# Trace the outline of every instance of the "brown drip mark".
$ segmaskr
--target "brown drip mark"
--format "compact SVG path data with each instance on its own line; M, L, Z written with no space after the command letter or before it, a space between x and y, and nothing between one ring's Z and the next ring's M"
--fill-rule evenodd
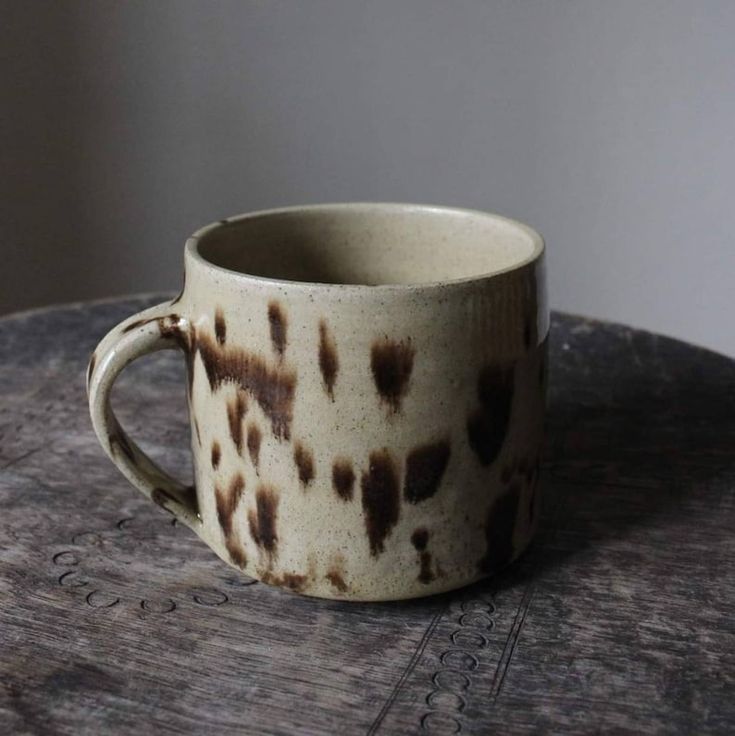
M368 472L363 472L361 481L362 493L362 501L368 538L372 555L376 556L384 551L384 541L398 521L400 509L399 489L399 476L394 459L386 448L370 452Z
M282 586L297 592L301 591L305 588L307 580L307 576L294 573L281 573L281 581L277 583Z
M247 410L247 399L245 394L239 389L236 394L232 399L227 401L226 408L230 435L239 453L242 449L243 443L243 418Z
M269 571L265 571L261 576L262 581L268 584L286 588L296 592L300 592L306 587L307 581L307 576L294 573L283 572L279 574Z
M217 469L219 465L221 457L221 449L219 444L216 440L212 443L211 452L211 464L213 469Z
M278 497L272 487L260 486L256 492L256 508L249 511L248 518L250 533L255 543L269 554L274 555L277 548L278 539L276 528L278 501Z
M242 569L246 567L247 563L247 556L240 540L235 537L226 537L225 545L231 560L236 566Z
M418 560L420 568L418 579L422 584L428 584L433 581L436 577L432 570L432 554L426 550L429 538L429 531L422 527L415 529L411 537L411 541L418 554Z
M223 489L215 485L215 497L217 516L225 537L229 537L233 531L233 516L242 496L244 490L245 484L243 476L238 473L232 479L228 487Z
M394 341L386 338L374 343L371 349L371 367L375 384L381 399L386 402L391 413L396 413L400 411L402 400L408 390L408 386L413 367L415 351L409 339L405 341Z
M214 322L215 336L217 341L220 345L224 345L226 341L226 335L227 329L224 314L222 309L218 307L215 312L215 318Z
M472 412L467 421L469 444L478 457L482 465L489 465L496 459L505 440L511 413L514 390L514 366L490 366L485 367L480 371L477 388L480 406Z
M262 435L260 428L256 424L251 422L248 426L247 435L247 446L250 458L256 472L258 472L259 464L259 457Z
M215 499L217 516L225 538L225 545L233 563L241 568L245 567L247 560L244 550L234 528L233 519L235 512L243 494L245 483L242 475L238 473L232 479L228 487L223 489L215 485Z
M304 489L311 483L315 475L314 460L312 451L302 443L300 441L296 441L294 446L293 457L298 470L299 479Z
M485 526L486 552L479 562L480 571L486 574L492 574L503 568L513 559L513 537L518 507L520 499L521 487L519 483L513 482L508 490L496 500L489 510Z
M289 440L295 389L297 380L295 372L280 365L273 366L260 355L248 352L243 349L219 344L216 339L204 333L198 335L192 324L185 330L180 325L181 319L177 314L157 319L161 335L176 342L186 355L189 380L189 391L190 397L193 383L195 355L200 354L212 392L226 383L232 383L251 395L269 419L274 437Z
M417 551L424 551L428 545L429 534L426 528L421 527L417 529L416 528L411 537L412 544Z
M296 373L279 365L272 366L259 355L250 353L238 347L219 346L210 336L202 335L196 339L197 348L202 358L211 389L215 390L225 383L234 383L251 394L271 423L271 427L274 437L289 440L296 381Z
M406 462L404 488L404 497L409 503L416 504L433 496L437 491L447 466L450 455L450 443L448 439L444 439L437 442L424 444L415 448L407 455Z
M324 387L330 398L334 401L334 388L339 368L339 363L336 345L333 336L329 333L326 321L322 319L319 324L319 348L318 355L319 365L323 380Z
M345 580L345 559L342 553L337 553L332 560L328 570L324 577L339 593L345 593L350 589Z
M422 551L419 555L420 569L418 580L423 584L428 584L435 580L435 575L432 570L432 556L430 552L426 551Z
M202 446L202 443L200 431L199 424L196 418L194 420L195 435L196 433L197 442L200 447Z
M326 573L325 577L335 589L342 593L346 593L349 589L349 588L341 574L338 570L330 570Z
M274 300L268 304L268 318L270 326L270 334L273 347L277 354L282 358L287 344L287 320L286 315L280 303Z
M334 459L332 470L332 479L333 487L338 496L344 501L348 501L352 500L355 477L351 461L347 458L342 457Z

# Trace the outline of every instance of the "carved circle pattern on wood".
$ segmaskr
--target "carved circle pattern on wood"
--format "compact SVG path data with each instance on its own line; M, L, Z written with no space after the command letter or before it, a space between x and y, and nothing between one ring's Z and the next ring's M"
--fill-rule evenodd
M457 626L450 635L451 646L443 651L439 658L442 667L435 671L431 680L433 688L426 697L426 703L431 710L423 715L420 722L422 731L431 734L459 734L462 729L461 714L465 710L473 683L472 675L480 666L480 653L488 644L487 632L494 628L496 608L491 597L468 597L464 593L459 601L450 606L450 613L457 618Z
M71 538L71 549L54 549L51 563L60 571L56 581L63 587L80 590L87 606L98 610L111 609L121 605L138 609L147 613L163 615L175 611L178 606L192 604L203 607L217 607L236 602L232 595L255 584L256 580L233 573L212 557L206 547L197 544L188 530L160 516L155 509L143 509L138 516L126 516L106 529L76 532ZM159 574L154 582L149 563L151 559L157 560L156 571L170 578L170 585L164 588ZM183 588L179 581L197 579L197 584ZM216 584L232 591L229 595Z

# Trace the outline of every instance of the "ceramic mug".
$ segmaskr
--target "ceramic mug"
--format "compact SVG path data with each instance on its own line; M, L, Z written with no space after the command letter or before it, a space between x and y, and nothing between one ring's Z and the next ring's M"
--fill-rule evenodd
M397 204L341 204L285 208L234 217L198 230L186 243L184 288L177 298L141 312L112 329L92 355L87 380L93 426L105 451L133 485L196 532L225 562L264 582L309 595L350 600L384 600L416 597L460 587L499 570L519 555L531 539L540 517L538 483L545 395L548 316L542 238L530 228L500 216L453 208ZM156 466L124 432L110 407L111 386L124 366L141 355L165 348L180 349L186 356L195 486L187 487Z

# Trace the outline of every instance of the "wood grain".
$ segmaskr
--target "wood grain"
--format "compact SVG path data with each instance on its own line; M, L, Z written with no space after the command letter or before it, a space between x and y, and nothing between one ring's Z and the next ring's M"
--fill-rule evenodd
M541 534L524 559L493 580L453 594L405 603L357 605L302 598L250 581L220 563L191 533L129 488L98 447L87 417L84 387L86 360L102 333L125 317L162 297L129 299L46 310L0 320L0 732L15 734L241 734L732 733L735 729L735 535L735 361L681 343L620 326L556 314L553 320L548 448L542 475L545 495ZM176 355L159 354L130 367L120 380L116 400L120 421L155 459L185 478L189 466L184 374Z

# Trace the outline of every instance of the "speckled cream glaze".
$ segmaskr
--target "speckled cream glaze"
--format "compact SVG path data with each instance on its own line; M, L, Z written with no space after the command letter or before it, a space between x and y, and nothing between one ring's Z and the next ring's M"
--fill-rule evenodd
M201 230L186 243L184 287L180 297L136 315L112 330L93 353L89 374L90 407L95 429L105 450L135 486L191 527L224 561L265 582L310 595L353 600L384 600L416 597L456 588L499 570L522 552L535 532L540 504L538 483L545 397L548 320L542 239L535 232L513 221L477 212L412 205L354 204L293 208L233 218ZM195 486L187 489L155 466L126 435L110 410L109 393L117 374L130 361L149 351L178 346L187 358ZM364 283L317 283L243 273L220 264L238 249L277 249L280 240L256 237L270 229L297 234L304 212L314 236L349 243L343 275ZM291 276L274 251L265 260ZM483 238L489 238L486 268L481 265ZM470 248L452 247L453 232ZM399 283L379 284L391 272Z

